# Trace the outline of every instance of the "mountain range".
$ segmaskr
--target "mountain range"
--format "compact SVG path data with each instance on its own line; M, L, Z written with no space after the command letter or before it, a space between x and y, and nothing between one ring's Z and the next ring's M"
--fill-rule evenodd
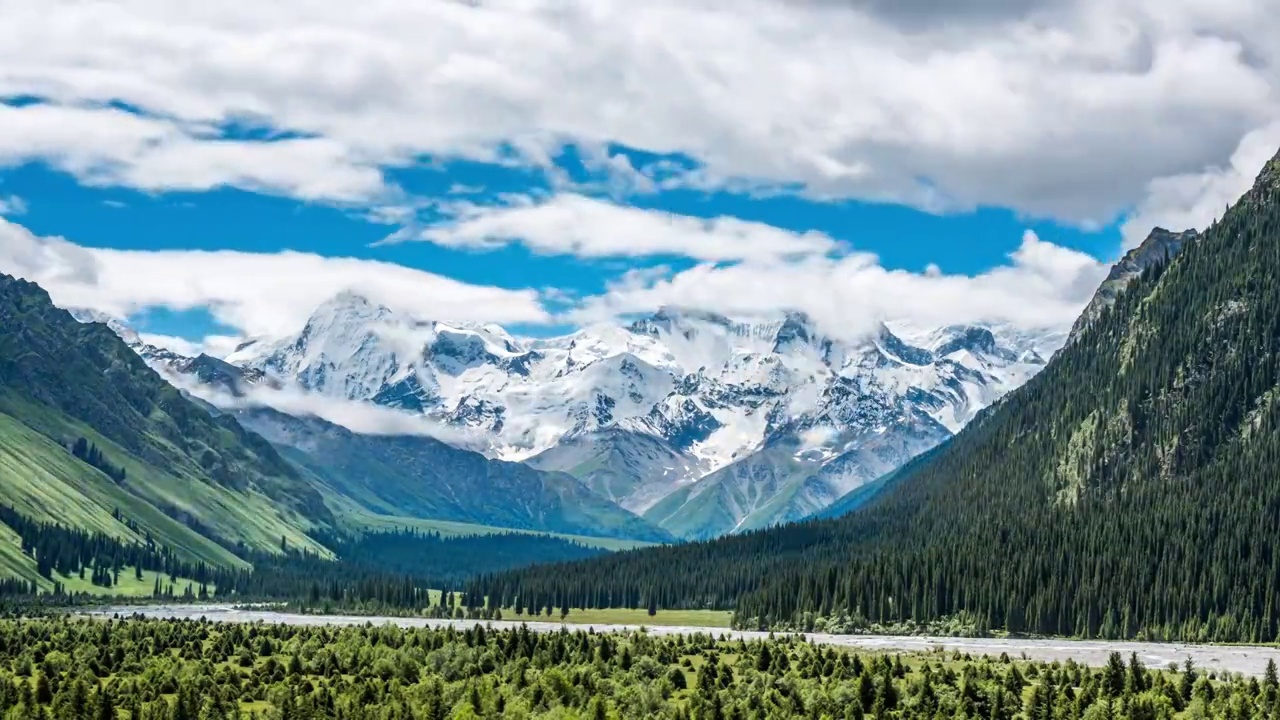
M1158 640L1272 642L1280 631L1280 562L1272 541L1280 508L1276 468L1280 453L1280 161L1278 154L1222 218L1195 236L1158 232L1116 271L1070 341L1035 377L979 414L953 439L876 481L880 491L848 503L846 515L701 543L657 548L576 563L514 571L475 580L468 591L535 606L545 598L589 608L620 602L691 608L733 608L737 626L846 631L989 632Z
M286 391L325 401L380 408L420 422L419 437L400 441L421 446L431 434L457 449L483 454L491 462L521 463L559 478L570 476L594 494L676 537L696 540L805 518L951 436L980 410L1036 373L1065 338L1063 331L1021 332L1007 326L951 326L924 331L884 325L865 337L850 339L825 335L805 314L788 313L766 321L742 321L695 310L668 308L628 324L599 324L559 338L520 338L497 326L439 322L408 317L347 291L318 307L297 334L246 341L224 358L188 357L148 345L120 323L111 324L146 361L184 387L196 381L208 401L243 406L245 396L269 403L272 391ZM485 498L492 511L467 515L469 521L508 526L501 495ZM322 459L313 449L311 467L359 466L334 456L328 446ZM375 434L404 435L400 424ZM371 435L360 442L387 445ZM474 492L488 492L479 477Z

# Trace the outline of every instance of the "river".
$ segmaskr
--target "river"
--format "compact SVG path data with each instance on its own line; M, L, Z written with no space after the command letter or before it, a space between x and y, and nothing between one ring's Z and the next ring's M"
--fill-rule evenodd
M935 649L996 656L1006 652L1010 657L1047 661L1072 659L1093 666L1104 665L1112 652L1120 652L1126 661L1133 652L1150 668L1161 668L1190 658L1197 668L1261 676L1268 660L1275 659L1280 665L1280 646L1210 645L1121 641L1092 641L1061 639L1028 639L962 638L918 636L844 635L807 633L803 636L814 643L875 651L925 652ZM553 632L565 627L572 629L594 628L596 632L621 632L638 630L641 626L600 624L578 625L555 622L479 621L394 617L297 614L261 609L244 609L223 605L176 604L139 606L120 605L83 613L95 617L139 615L152 618L183 619L205 619L216 622L258 622L297 625L332 625L393 624L405 627L453 627L462 629L481 624L499 629L514 628L524 625L534 632ZM728 630L721 628L670 626L644 626L651 635L667 635L700 633L746 640L767 638L768 632Z

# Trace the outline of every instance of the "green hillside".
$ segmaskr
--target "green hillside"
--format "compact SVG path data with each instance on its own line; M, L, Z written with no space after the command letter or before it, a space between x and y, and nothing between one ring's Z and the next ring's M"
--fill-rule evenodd
M855 513L837 520L814 522L707 543L626 553L568 566L520 571L482 579L472 590L501 598L519 595L570 598L571 604L645 603L652 596L664 607L733 607L739 625L806 626L819 616L838 629L961 620L977 630L992 628L1057 635L1275 641L1280 630L1280 556L1273 541L1280 513L1280 161L1277 156L1240 201L1171 261L1148 269L1038 375Z
M148 532L160 543L192 560L230 567L244 565L229 549L277 550L283 537L293 546L325 551L305 534L310 528L331 526L335 520L317 491L264 440L246 431L230 417L214 418L188 400L155 373L105 325L80 323L54 305L37 285L0 274L0 504L11 505L24 515L126 539ZM72 454L70 447L79 440L95 449L97 464ZM121 519L137 524L138 532L129 529Z

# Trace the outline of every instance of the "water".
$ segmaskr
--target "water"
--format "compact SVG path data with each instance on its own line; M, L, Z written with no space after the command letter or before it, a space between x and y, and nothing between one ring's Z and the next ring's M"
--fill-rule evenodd
M1093 666L1104 665L1112 652L1120 652L1126 661L1133 652L1150 668L1162 668L1172 663L1182 664L1189 657L1197 668L1261 676L1270 658L1280 663L1280 646L1209 645L1120 641L1091 641L1060 639L1010 639L913 636L841 635L805 633L804 637L814 643L876 651L925 652L939 648L979 655L1021 657L1048 662L1071 660ZM639 630L641 626L600 624L582 625L555 622L479 621L395 617L297 614L264 609L243 609L225 605L178 604L138 606L121 605L84 613L96 617L139 615L151 618L178 619L205 619L215 622L258 622L306 626L327 625L337 626L394 624L403 627L451 627L462 629L481 624L498 629L516 628L523 625L536 632L593 628L597 632L622 632ZM748 640L766 638L770 633L684 626L644 626L650 635L687 635L698 633Z

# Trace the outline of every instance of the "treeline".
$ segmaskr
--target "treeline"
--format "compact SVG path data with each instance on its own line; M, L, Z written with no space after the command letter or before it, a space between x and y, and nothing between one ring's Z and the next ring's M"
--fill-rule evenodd
M467 586L471 592L501 599L589 607L733 608L737 626L857 631L880 627L927 628L946 623L980 634L989 630L1086 637L1274 642L1280 634L1280 553L1272 542L1280 505L1280 161L1273 161L1252 191L1173 261L1149 270L1041 373L986 413L865 508L841 520L808 523L700 544L641 550L580 562L487 575Z
M19 513L11 506L0 505L0 522L15 531L20 538L22 552L35 560L38 574L47 579L54 579L54 572L67 576L90 577L94 584L109 588L117 584L121 572L128 567L131 572L152 571L202 582L208 581L213 571L209 566L180 559L173 551L160 545L146 532L141 541L129 542L98 532L93 533L52 523L36 521ZM137 525L122 517L117 509L114 513L117 520L137 531Z
M293 600L310 607L348 607L420 610L425 614L443 617L493 618L495 613L487 608L482 596L462 594L462 582L476 573L562 559L594 557L604 552L559 538L513 533L473 536L443 537L438 534L402 530L353 536L330 534L316 535L316 539L336 552L336 560L283 546L281 555L257 554L246 557L254 565L252 570L214 572L212 579L218 594L252 598ZM428 588L458 591L449 602L431 601Z
M605 551L556 537L513 532L466 536L444 537L437 533L406 529L363 534L353 538L333 535L317 537L321 542L348 564L431 579L437 587L452 587L477 574L536 564L586 559L603 555Z
M216 597L292 601L311 607L416 610L443 617L493 618L483 601L470 602L461 591L463 582L477 572L495 571L533 563L595 557L604 551L554 537L509 533L482 536L444 537L435 533L400 531L354 535L322 534L315 539L336 552L333 558L290 547L282 538L281 554L241 551L240 556L252 565L252 569L224 568L186 561L139 529L136 523L115 511L115 519L144 537L131 543L102 533L93 533L30 519L9 506L0 506L0 523L13 529L20 536L22 552L35 560L39 575L54 582L52 594L66 593L59 577L76 576L110 592L127 572L141 581L144 571L155 572L153 598L199 600ZM0 581L0 596L33 595L37 585L26 580ZM446 602L428 595L428 588L450 590Z
M1135 654L1127 660L1114 653L1104 668L1090 668L1073 662L1045 664L937 652L913 656L856 653L814 645L793 637L746 642L695 636L614 635L585 632L532 633L526 628L496 631L484 628L310 627L137 620L99 622L59 619L0 620L0 716L13 720L128 718L132 720L224 720L255 715L278 720L366 720L466 718L724 720L787 718L987 718L991 720L1075 720L1101 718L1266 718L1280 713L1280 687L1273 662L1262 678L1220 677L1193 667L1147 668Z
M111 478L118 484L123 483L127 478L127 473L124 467L112 464L95 444L88 441L83 437L79 437L75 441L68 443L68 450L77 458L98 469Z

